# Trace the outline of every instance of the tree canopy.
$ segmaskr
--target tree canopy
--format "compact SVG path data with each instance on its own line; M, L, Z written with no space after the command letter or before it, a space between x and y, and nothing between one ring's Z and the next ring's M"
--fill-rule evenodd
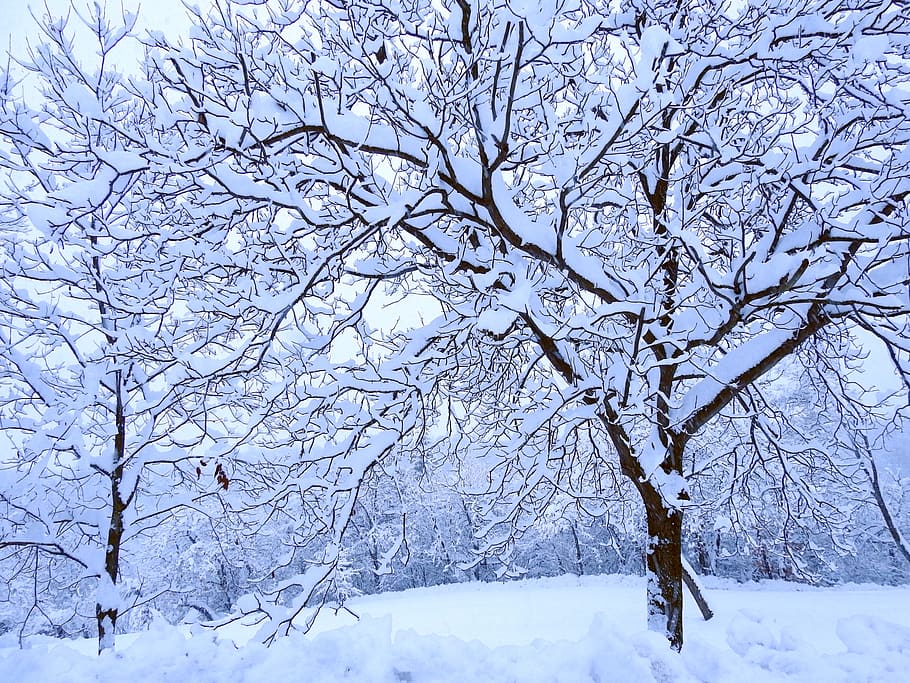
M856 328L878 338L907 384L910 239L908 231L908 20L903 3L845 0L673 3L662 2L410 0L326 0L314 3L227 1L200 15L189 43L150 38L146 81L124 88L146 113L130 133L132 166L99 154L99 163L140 182L162 233L180 234L191 314L201 343L182 352L179 361L206 379L199 406L218 429L206 451L235 459L253 508L283 509L297 520L298 547L324 543L306 573L281 585L301 592L283 622L286 628L335 570L364 480L394 453L437 440L481 473L488 547L503 546L537 517L542 502L561 494L594 499L615 486L617 468L636 488L646 509L649 625L682 648L682 532L685 509L694 503L691 476L726 452L726 467L735 467L735 449L691 445L718 421L747 423L752 445L779 454L786 451L779 413L769 408L761 386L784 359L798 359L842 378L831 385L840 402L867 414L863 396L848 387ZM65 212L47 222L57 231L105 210L100 200L78 216ZM94 122L95 92L79 112ZM104 131L121 131L123 123L104 120Z

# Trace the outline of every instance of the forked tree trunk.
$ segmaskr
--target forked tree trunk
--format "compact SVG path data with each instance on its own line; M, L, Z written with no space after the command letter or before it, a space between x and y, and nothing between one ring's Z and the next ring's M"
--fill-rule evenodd
M683 643L683 573L681 553L682 547L682 509L667 503L653 480L646 475L625 434L618 425L618 416L608 408L601 418L618 453L623 474L632 481L639 493L645 507L648 533L646 555L648 629L665 635L674 650L681 651ZM671 470L681 477L681 458L684 446L680 439L670 444L665 461L670 463ZM685 492L680 492L681 499Z
M683 644L683 575L681 557L682 512L677 509L669 509L664 504L646 501L648 539L646 555L648 621L649 630L665 634L673 649L680 651Z

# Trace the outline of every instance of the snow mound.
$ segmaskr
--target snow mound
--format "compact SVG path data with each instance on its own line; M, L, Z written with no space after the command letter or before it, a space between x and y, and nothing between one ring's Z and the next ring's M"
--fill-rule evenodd
M217 634L200 626L174 627L159 622L147 632L120 637L116 651L94 656L91 642L35 638L26 649L0 648L0 681L85 683L111 679L140 682L243 683L278 681L393 683L490 683L725 682L738 683L791 681L837 683L902 681L910 667L910 625L905 608L910 590L793 590L708 589L719 615L709 623L687 616L687 643L681 656L670 651L663 637L643 630L644 618L629 618L631 600L643 602L642 583L606 577L420 589L351 601L362 616L358 623L342 625L330 617L317 634L293 634L268 648L254 641L239 645L245 634ZM537 623L524 618L536 608L544 612ZM871 614L851 614L862 600ZM456 613L470 614L472 627ZM534 631L547 637L532 640ZM896 620L881 617L883 610Z

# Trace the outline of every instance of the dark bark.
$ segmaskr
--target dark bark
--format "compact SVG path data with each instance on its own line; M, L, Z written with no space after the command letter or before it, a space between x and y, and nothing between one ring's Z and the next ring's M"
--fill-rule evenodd
M625 434L619 425L618 417L610 405L605 403L601 419L618 454L623 474L631 480L640 494L646 510L648 537L646 548L648 623L649 630L664 634L673 649L680 651L683 644L683 626L682 529L682 510L667 503L651 478L647 477ZM675 440L667 434L667 454L661 467L667 475L674 471L680 475L684 440L678 436Z
M648 613L648 629L665 634L673 649L681 651L683 643L683 592L681 550L682 512L677 509L670 509L662 503L656 505L646 505L648 536L646 555Z
M585 572L582 553L575 523L574 522L570 524L570 531L574 541L576 574L580 576L584 575Z
M112 586L116 586L119 570L119 559L124 529L123 520L126 507L120 488L123 476L126 444L126 424L125 413L120 386L121 382L120 371L115 373L116 391L115 420L116 430L114 448L114 465L110 473L111 513L105 553L104 571ZM119 614L119 607L110 591L105 589L103 598L96 603L96 614L98 633L98 647L99 655L103 650L113 648L116 625Z
M681 567L682 565L682 577L686 587L693 598L701 613L704 620L707 621L713 618L714 614L707 601L696 578L694 568L682 557Z
M112 585L116 586L119 570L119 557L123 534L123 516L124 506L119 494L119 479L123 472L118 468L119 474L111 476L111 490L113 498L110 523L105 554L105 572ZM105 605L100 600L96 605L96 613L98 632L98 648L100 652L113 646L115 630L120 608L115 604L109 604L112 596L106 595L104 599Z

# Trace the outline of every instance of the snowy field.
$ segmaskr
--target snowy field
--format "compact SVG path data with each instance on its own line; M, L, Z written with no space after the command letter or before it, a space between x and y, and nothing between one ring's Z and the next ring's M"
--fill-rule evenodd
M326 614L310 635L292 635L267 648L249 639L253 631L235 628L218 636L197 626L189 630L160 624L142 633L120 637L116 653L93 656L94 642L34 639L28 649L18 650L8 641L0 651L0 681L19 683L77 683L108 680L189 683L269 683L353 681L373 682L542 683L680 681L805 681L818 683L910 680L910 589L861 586L819 590L781 583L742 586L730 583L709 583L707 593L717 616L704 623L690 605L686 619L686 644L682 656L671 654L661 637L645 632L643 579L611 576L524 581L505 584L464 584L371 596L350 601L349 607L361 617L358 623L349 613Z

